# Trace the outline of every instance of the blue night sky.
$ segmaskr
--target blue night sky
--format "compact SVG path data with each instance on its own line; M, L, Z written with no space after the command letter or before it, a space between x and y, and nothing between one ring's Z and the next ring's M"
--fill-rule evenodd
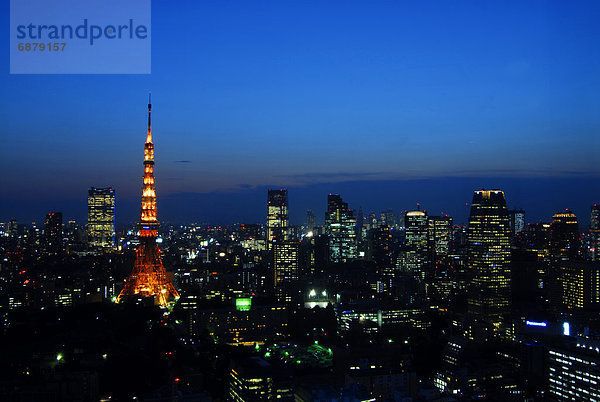
M509 206L526 208L529 221L548 220L553 212L569 207L577 213L583 226L589 224L589 205L600 200L600 30L598 1L392 1L152 1L152 75L9 75L9 50L0 52L0 220L42 221L46 211L62 210L66 218L85 222L87 188L111 186L117 190L118 223L135 222L140 194L148 89L153 93L153 130L156 149L159 220L176 222L195 221L226 223L237 220L263 222L267 188L288 187L293 223L303 223L305 208L312 208L322 220L328 192L339 192L352 208L370 211L411 209L419 202L433 213L449 212L462 222L468 210L465 206L476 188L505 188ZM1 17L3 45L8 48L9 1L4 0Z

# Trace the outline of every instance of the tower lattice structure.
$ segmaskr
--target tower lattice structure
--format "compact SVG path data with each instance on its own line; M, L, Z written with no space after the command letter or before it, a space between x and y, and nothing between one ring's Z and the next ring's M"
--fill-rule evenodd
M164 307L171 298L179 298L179 294L168 277L161 260L160 250L156 242L159 224L157 219L156 196L154 172L154 145L152 140L151 123L151 99L148 105L148 125L147 136L144 149L144 171L141 210L141 219L139 225L139 237L140 243L136 251L136 258L133 270L126 282L124 287L117 298L117 303L130 296L145 297L155 297L155 303Z

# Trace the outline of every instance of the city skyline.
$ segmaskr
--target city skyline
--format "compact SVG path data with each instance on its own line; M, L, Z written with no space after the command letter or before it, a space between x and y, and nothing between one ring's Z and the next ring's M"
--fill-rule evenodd
M568 208L583 217L600 197L600 171L596 160L600 82L596 75L600 54L595 45L600 31L592 17L599 5L587 1L577 8L554 2L524 4L520 2L470 7L463 1L431 10L421 5L382 3L368 8L359 3L310 5L303 3L235 5L182 2L177 9L155 1L153 5L153 71L151 75L1 75L4 96L0 98L0 130L4 144L0 153L1 182L0 220L39 221L52 209L83 222L88 187L115 187L117 224L135 222L139 175L134 156L141 154L137 143L145 115L142 105L148 90L155 92L157 145L164 151L157 157L161 214L170 222L196 221L223 224L239 221L261 222L267 188L287 188L290 192L290 221L301 224L306 209L312 209L322 223L327 193L340 193L354 210L411 209L418 202L434 213L447 212L464 224L472 190L504 188L509 207L526 209L528 221L549 220L554 213ZM248 199L246 215L228 213L220 206ZM198 35L184 35L185 26L198 26ZM438 197L451 186L460 187L449 196ZM39 193L45 193L46 205L38 201ZM377 188L380 197L368 196ZM8 67L6 53L0 57Z
M382 0L197 1L135 0L80 1L9 0L0 16L9 50L0 54L0 141L0 356L0 400L139 401L405 401L600 400L600 75L600 2L589 0L411 2Z
M447 215L453 218L455 224L465 225L468 220L471 198L463 195L478 190L506 189L508 208L513 209L522 209L526 211L526 223L550 222L554 214L568 209L580 217L583 230L589 226L590 208L600 196L593 196L593 186L589 179L525 179L516 181L509 179L496 179L497 186L485 186L485 180L469 178L450 178L436 180L402 181L326 183L303 187L287 187L291 200L289 208L290 224L300 225L305 222L307 209L314 211L318 225L324 225L328 194L334 193L342 195L348 201L350 209L356 213L361 207L365 213L379 213L390 209L397 213L421 208L435 215ZM162 196L159 205L164 222L168 224L199 223L217 225L228 225L238 223L264 223L268 191L274 188L265 186L251 189L244 192L205 194L192 193ZM0 215L0 220L8 221L14 219L22 223L43 222L45 215L52 211L62 211L66 220L75 220L80 223L85 223L87 219L86 196L79 200L58 201L46 200L42 204L37 200L23 203L28 212L6 216ZM116 227L123 228L135 224L139 209L139 196L122 199L117 195L115 199ZM4 207L2 211L10 210L11 202L0 200ZM449 196L459 201L447 202ZM450 195L439 197L447 191ZM397 200L393 204L388 200Z

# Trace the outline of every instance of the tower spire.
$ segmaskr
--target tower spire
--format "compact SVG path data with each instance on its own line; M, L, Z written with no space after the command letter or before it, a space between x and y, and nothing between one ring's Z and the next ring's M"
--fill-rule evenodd
M146 142L152 142L151 125L151 105L152 107L151 100L151 93L149 90L148 114L148 124L147 137Z
M117 302L131 296L154 297L157 305L166 306L168 301L173 298L178 298L179 294L168 277L160 257L160 250L157 245L159 223L157 219L156 198L154 171L154 146L151 135L151 99L149 94L148 113L148 129L146 142L144 146L144 171L141 210L141 217L139 227L139 245L136 251L136 259L132 274L128 278L124 287L117 298Z

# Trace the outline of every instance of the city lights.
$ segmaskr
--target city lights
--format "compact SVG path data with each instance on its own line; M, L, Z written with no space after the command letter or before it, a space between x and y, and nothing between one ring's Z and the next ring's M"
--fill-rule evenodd
M600 47L600 1L435 2L351 1L234 2L126 0L80 1L12 0L6 16L0 103L0 350L2 374L0 401L439 401L600 401ZM44 22L75 27L96 17L107 27L120 21L146 21L144 42L133 36L120 44L100 38L80 49L76 43L26 43L27 24L41 32ZM132 64L149 66L135 75ZM67 69L54 75L56 64ZM134 51L143 42L147 52Z

